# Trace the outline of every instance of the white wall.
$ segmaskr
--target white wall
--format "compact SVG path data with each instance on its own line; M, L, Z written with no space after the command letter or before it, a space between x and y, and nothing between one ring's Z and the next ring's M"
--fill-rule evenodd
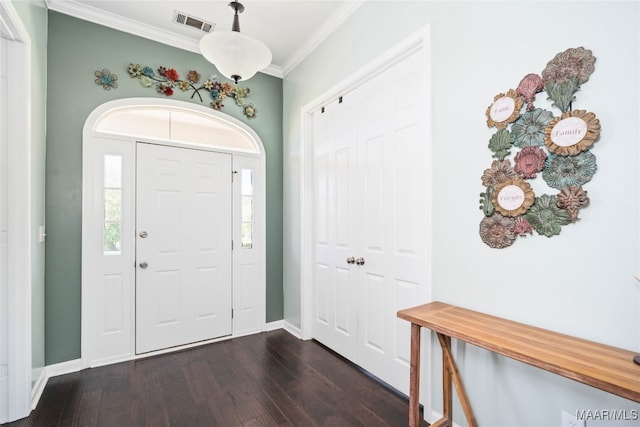
M428 23L431 28L432 51L433 231L433 259L434 297L439 300L607 344L640 351L640 289L633 276L640 274L639 186L640 10L638 1L496 2L368 1L284 80L284 140L285 207L284 264L285 320L300 326L299 235L300 108L382 53ZM563 227L560 236L549 238L537 235L520 240L507 249L491 249L481 241L477 231L482 214L478 207L482 173L492 161L486 144L495 130L487 128L484 114L494 95L516 87L523 76L531 72L540 73L557 52L580 45L592 50L597 59L595 72L578 93L573 108L594 111L602 124L601 138L591 151L597 156L598 172L586 186L592 204L580 213L580 223ZM616 408L640 410L640 405L468 346L459 346L457 356L480 426L560 426L560 410ZM433 408L441 409L439 383L433 384ZM624 423L588 422L587 427L602 425L639 425L637 421ZM535 104L549 108L543 92L537 96ZM440 379L438 351L433 375ZM457 411L456 422L464 424L461 410ZM409 87L403 96L413 96Z

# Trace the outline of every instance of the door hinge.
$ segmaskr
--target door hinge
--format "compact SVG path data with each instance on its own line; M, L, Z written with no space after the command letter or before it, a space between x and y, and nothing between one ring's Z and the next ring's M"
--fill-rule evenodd
M232 239L231 244L231 250L234 250L234 242Z
M232 182L234 182L235 176L237 173L238 175L238 171L233 171L231 172L232 176Z
M231 310L231 316L233 320L234 317L234 309Z

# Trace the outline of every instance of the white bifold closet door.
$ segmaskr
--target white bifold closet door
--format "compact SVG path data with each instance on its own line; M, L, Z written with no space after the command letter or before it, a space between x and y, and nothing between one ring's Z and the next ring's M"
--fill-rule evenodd
M231 155L197 150L137 143L136 235L136 354L224 336L232 334L232 208Z
M313 286L313 337L404 393L408 393L410 324L395 318L398 310L425 302L427 229L424 219L426 208L426 127L424 89L424 70L421 52L415 52L314 114L313 125L315 205L315 282Z

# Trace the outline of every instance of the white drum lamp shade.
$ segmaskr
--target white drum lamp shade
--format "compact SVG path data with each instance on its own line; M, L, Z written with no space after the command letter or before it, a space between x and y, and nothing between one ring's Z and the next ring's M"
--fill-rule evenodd
M243 5L235 1L228 4L235 13L232 31L215 31L202 37L199 46L201 54L210 62L214 64L221 74L232 80L237 84L239 80L246 80L271 64L272 56L271 52L265 44L259 41L240 33L238 14L244 11Z

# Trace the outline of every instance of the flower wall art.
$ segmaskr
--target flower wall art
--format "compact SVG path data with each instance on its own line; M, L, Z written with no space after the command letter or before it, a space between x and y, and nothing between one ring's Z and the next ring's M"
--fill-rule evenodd
M582 187L591 180L597 170L596 157L590 150L600 137L600 123L595 114L584 110L571 110L576 93L594 71L595 58L590 50L579 47L569 49L556 55L539 75L532 73L526 75L516 88L497 94L486 110L487 126L496 130L489 140L488 147L494 159L480 178L485 189L480 195L480 209L485 214L478 227L482 242L493 248L508 248L519 238L536 233L548 237L558 235L562 227L577 222L579 211L589 205L588 192ZM535 96L544 90L551 104L559 113L534 107ZM530 183L535 180L544 181L553 194L535 194Z
M247 118L252 119L257 116L257 109L251 104L245 103L245 99L250 93L250 88L235 86L228 82L220 82L217 76L213 75L203 80L201 74L195 70L191 70L186 73L186 77L182 78L176 69L161 66L154 70L153 67L130 63L128 67L128 73L131 78L138 79L141 85L148 88L155 87L157 93L171 97L176 89L185 92L192 91L191 97L192 99L197 95L201 103L206 99L210 99L209 105L214 109L220 110L225 106L224 101L228 99L233 99L236 106L240 107Z
M118 78L116 74L111 73L108 69L103 69L101 70L96 70L94 74L96 78L95 79L95 83L100 86L105 90L117 89L118 86L117 81Z

